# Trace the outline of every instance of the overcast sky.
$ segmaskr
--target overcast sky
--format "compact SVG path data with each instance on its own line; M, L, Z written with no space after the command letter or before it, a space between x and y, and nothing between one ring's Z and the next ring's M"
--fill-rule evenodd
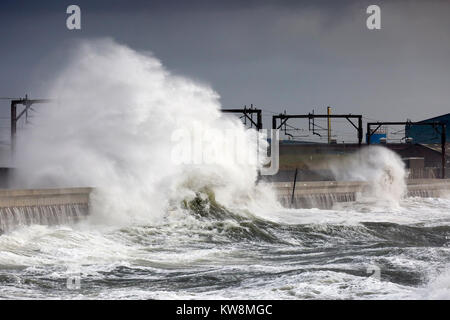
M152 51L169 70L209 84L218 92L224 107L237 107L252 103L266 110L277 112L285 110L289 113L325 112L327 105L333 106L333 113L360 113L369 118L384 120L418 120L450 112L450 1L229 1L78 1L2 1L0 5L0 96L19 97L27 93L33 97L40 95L39 88L64 62L64 51L70 49L76 39L110 37L137 50ZM82 12L82 30L71 31L66 28L66 7L71 4L79 4ZM367 30L366 25L366 7L374 3L381 7L381 30ZM8 102L4 100L0 102L3 110L1 116L9 115Z

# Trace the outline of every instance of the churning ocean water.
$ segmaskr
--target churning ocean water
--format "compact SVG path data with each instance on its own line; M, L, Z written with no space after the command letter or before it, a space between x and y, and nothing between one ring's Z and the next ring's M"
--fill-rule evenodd
M238 119L226 117L220 112L219 95L206 85L169 73L152 54L139 53L108 39L82 42L61 71L55 74L43 96L54 97L61 103L43 105L31 127L24 128L18 137L16 156L17 187L24 188L86 186L96 188L91 197L90 217L74 224L19 226L0 235L0 299L417 299L450 298L449 240L450 232L450 200L443 198L404 198L404 171L399 158L381 148L364 151L369 159L377 159L376 165L358 167L361 162L347 161L347 167L336 169L338 180L361 180L374 184L372 196L336 206L332 210L309 209L286 209L278 204L273 190L262 183L255 185L259 163L251 156L248 162L233 162L233 155L266 146L267 140L257 141ZM208 159L216 157L219 161L184 163L190 154L189 141L207 136L201 140L201 149L209 151ZM179 137L193 138L180 143ZM231 138L224 133L234 133Z
M174 214L169 213L159 224L138 224L120 228L91 224L87 221L65 226L25 226L0 236L0 298L7 299L284 299L450 299L450 213L450 201L445 199L423 198L409 198L401 201L400 206L392 210L364 203L352 203L339 210L299 209L286 209L274 212L272 217L261 217L247 213L233 213L200 199L193 208Z

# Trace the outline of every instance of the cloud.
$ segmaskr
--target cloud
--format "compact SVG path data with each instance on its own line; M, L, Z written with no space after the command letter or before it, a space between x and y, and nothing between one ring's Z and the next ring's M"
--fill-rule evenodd
M382 14L382 30L370 31L365 27L366 9L371 2L349 1L342 2L328 1L252 1L248 2L228 1L157 2L135 1L132 6L123 1L93 2L80 1L82 12L82 32L70 32L65 29L64 3L57 1L39 10L30 4L21 11L11 9L11 18L1 20L3 41L7 49L2 51L0 82L2 89L1 95L31 93L52 67L52 59L47 58L62 47L69 48L71 41L81 38L111 37L138 50L151 51L171 70L208 83L219 93L223 104L232 107L253 103L275 112L285 110L292 113L305 113L314 108L324 110L327 105L332 105L337 113L361 113L369 117L386 120L420 119L448 112L450 78L449 3L442 1L388 1L378 1Z

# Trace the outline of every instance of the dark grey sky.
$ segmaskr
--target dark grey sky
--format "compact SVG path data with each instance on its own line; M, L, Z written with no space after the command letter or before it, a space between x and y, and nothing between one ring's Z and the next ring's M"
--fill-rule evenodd
M331 105L335 113L363 113L366 117L384 120L417 120L450 112L450 1L199 1L7 1L0 2L0 37L1 41L0 62L0 96L22 96L26 93L36 96L40 94L39 88L64 61L64 53L78 39L108 36L137 50L152 51L169 70L208 83L220 94L222 103L225 107L236 107L253 103L265 109L278 112L286 109L290 113L306 113L315 108L317 112L325 112L327 105ZM78 4L82 11L82 31L70 31L66 29L66 7L71 4ZM382 30L371 31L366 28L366 7L371 4L378 4L381 8ZM8 108L7 101L0 101L3 110Z

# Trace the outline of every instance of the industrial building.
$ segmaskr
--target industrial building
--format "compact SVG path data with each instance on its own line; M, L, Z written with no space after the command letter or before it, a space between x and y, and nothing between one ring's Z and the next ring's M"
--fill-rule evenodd
M294 174L297 168L299 181L325 181L334 180L334 176L329 169L329 165L330 161L338 160L359 150L360 146L357 144L336 144L289 142L281 141L279 150L280 156L280 169L277 175L264 177L265 180L281 182L293 180ZM401 143L390 143L383 145L398 154L405 163L405 167L409 172L409 179L438 178L442 177L442 159L440 145L428 145ZM450 167L449 161L447 160L446 168ZM445 176L448 177L450 173L448 169ZM450 159L450 155L447 150L447 159Z
M412 143L423 144L441 144L441 136L439 132L431 126L416 125L412 124L405 126L405 136L412 139ZM450 124L449 126L450 118L450 113L439 116L420 121L417 123L426 123L441 122L446 124L446 133L447 141L450 141L448 138L450 134Z

